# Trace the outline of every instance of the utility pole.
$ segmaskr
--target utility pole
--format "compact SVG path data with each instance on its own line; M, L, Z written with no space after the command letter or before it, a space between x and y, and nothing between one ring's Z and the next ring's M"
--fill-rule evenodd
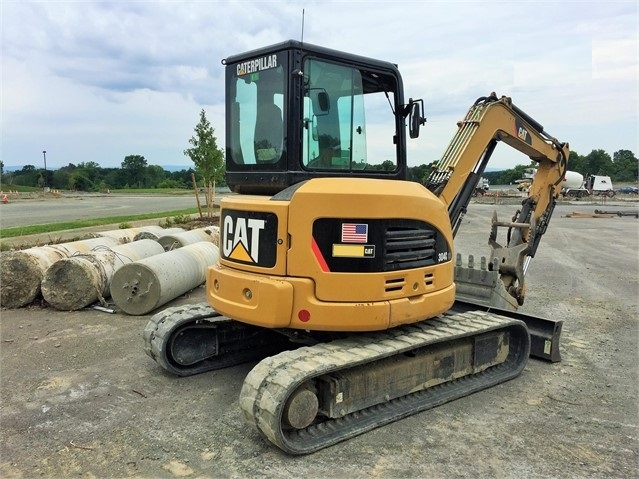
M47 184L47 175L46 156L46 150L43 150L44 164L44 190L46 190Z

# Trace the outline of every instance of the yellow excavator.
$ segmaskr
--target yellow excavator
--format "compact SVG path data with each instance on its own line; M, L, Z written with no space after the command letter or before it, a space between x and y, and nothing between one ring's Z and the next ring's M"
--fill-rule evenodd
M484 96L472 105L445 152L422 184L407 180L406 140L417 137L424 122L422 100L404 99L401 75L394 64L291 40L222 60L226 71L226 177L233 194L222 199L220 214L220 258L206 276L207 303L168 308L152 317L144 331L145 350L160 366L177 375L185 376L250 361L258 362L246 378L238 401L245 416L271 442L290 454L310 453L391 422L518 376L531 356L559 362L559 338L563 322L517 313L526 293L525 273L551 218L569 156L568 144L559 142L507 97ZM453 249L454 239L473 193L498 142L511 146L537 162L537 172L527 195L511 219L502 222L494 214L489 238L490 256L477 267L471 257L466 267ZM506 232L506 241L500 241L498 231Z

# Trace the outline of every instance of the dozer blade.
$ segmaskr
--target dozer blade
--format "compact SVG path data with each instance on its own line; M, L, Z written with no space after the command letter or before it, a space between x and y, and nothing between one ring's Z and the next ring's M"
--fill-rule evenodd
M488 268L486 257L481 257L478 265L473 255L469 255L467 265L463 266L461 254L457 254L455 270L456 299L452 310L459 312L480 310L488 311L511 318L518 319L525 322L531 335L531 356L553 362L561 361L559 346L563 320L549 319L517 312L519 305L513 296L506 291L498 270L498 264L494 263L491 269Z
M530 338L525 324L519 320L480 311L451 312L430 320L373 334L362 334L281 353L261 361L247 376L240 395L240 406L248 422L252 423L268 440L289 454L307 454L353 437L375 428L495 385L519 375L527 362L530 349Z
M464 301L457 299L451 310L455 312L477 311L479 310L523 321L527 326L531 339L530 356L539 359L555 362L561 362L560 347L560 340L563 324L563 320L556 320L488 306L470 301Z

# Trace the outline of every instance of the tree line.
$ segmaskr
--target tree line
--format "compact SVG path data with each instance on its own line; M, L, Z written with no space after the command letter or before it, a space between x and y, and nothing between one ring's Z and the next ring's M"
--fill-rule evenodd
M32 165L26 165L20 170L3 173L2 180L5 189L14 186L22 186L43 188L48 186L52 189L93 192L115 189L144 188L185 188L192 183L191 175L196 172L193 168L172 172L168 171L157 165L148 165L147 161L142 155L130 155L125 157L120 168L103 168L97 163L92 161L80 163L76 165L71 163L54 171L37 168Z
M600 175L609 176L613 182L627 183L635 183L639 181L639 161L632 151L622 149L615 152L612 157L602 149L597 149L584 156L580 155L572 150L568 161L568 170L580 173L585 178L589 175ZM527 165L518 165L511 169L497 172L488 172L483 175L493 184L507 185L513 183L524 176L525 170L535 166L536 162L532 161Z
M639 182L639 161L631 150L619 150L611 156L603 150L598 149L585 156L580 155L576 152L571 151L568 163L568 170L580 173L585 178L589 175L602 175L609 176L613 182L634 183ZM488 179L491 184L500 185L514 184L517 180L523 178L526 170L536 167L536 163L532 160L527 164L516 165L512 168L498 171L484 172L482 176ZM431 172L433 163L408 168L408 179L425 184L427 179Z
M149 165L143 155L129 155L124 158L120 168L103 168L95 162L90 161L66 166L52 171L25 165L21 170L5 173L3 164L0 160L0 183L6 190L14 186L19 186L93 192L123 189L192 188L194 176L198 185L210 189L211 185L224 186L224 153L218 148L214 131L202 109L199 122L195 127L193 136L189 141L190 147L183 153L193 161L194 166L178 171L168 171L157 165ZM628 150L618 150L611 156L603 150L597 149L584 156L571 151L567 169L580 173L585 177L590 174L610 176L613 182L637 182L639 178L639 162L634 153ZM536 165L532 160L528 165L518 165L502 171L486 172L482 175L493 184L508 185L523 177L526 170ZM408 180L425 183L432 168L432 163L408 168ZM395 165L389 161L379 167L382 169L392 169Z
M74 164L70 163L66 166L53 170L38 168L32 165L24 165L20 171L4 172L4 164L0 160L0 183L6 190L14 186L19 186L65 190L95 192L119 189L191 188L195 177L198 185L207 188L213 185L224 185L224 153L218 146L214 131L206 117L205 110L200 111L200 120L194 130L194 134L188 141L191 146L184 151L185 156L190 158L194 165L179 171L169 171L157 165L149 165L143 155L127 155L122 162L120 168L103 168L98 163L91 161Z

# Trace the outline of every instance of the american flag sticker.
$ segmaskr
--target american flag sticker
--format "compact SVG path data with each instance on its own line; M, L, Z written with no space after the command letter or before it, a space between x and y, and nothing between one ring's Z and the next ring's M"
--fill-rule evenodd
M368 239L368 224L348 223L343 223L341 233L341 243L367 243Z

